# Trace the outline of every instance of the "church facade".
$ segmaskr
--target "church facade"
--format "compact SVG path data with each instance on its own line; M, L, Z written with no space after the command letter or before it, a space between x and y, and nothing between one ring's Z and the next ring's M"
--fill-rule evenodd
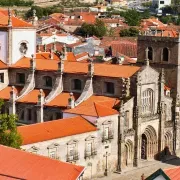
M19 119L19 124L29 125L57 119L68 118L79 115L98 128L96 137L101 149L97 149L97 152L102 152L110 154L111 166L107 171L123 171L126 167L133 166L138 166L142 159L160 159L169 154L174 154L178 153L179 147L179 108L180 104L179 95L179 38L165 37L139 36L138 41L138 62L135 66L94 63L90 58L88 63L74 62L67 61L67 52L65 46L61 57L55 58L57 55L54 51L49 52L35 53L36 34L33 26L23 21L9 15L7 18L7 23L0 27L0 40L2 44L0 55L0 98L4 99L5 103L2 111L11 114L17 114ZM46 142L42 147L37 145L39 150L48 156L42 148L51 145ZM105 160L99 166L102 175L106 168L104 164ZM83 161L74 162L82 165L88 166L88 161ZM93 169L97 169L97 164L92 162L94 165ZM82 136L81 142L84 142L86 137ZM74 137L67 137L69 142ZM27 149L31 149L30 145L26 144ZM58 156L61 156L61 151L58 151ZM111 147L107 150L107 144ZM56 139L52 140L55 144Z

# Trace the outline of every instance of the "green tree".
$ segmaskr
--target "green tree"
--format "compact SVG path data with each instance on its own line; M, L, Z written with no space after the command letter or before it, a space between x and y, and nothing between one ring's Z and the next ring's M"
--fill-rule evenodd
M130 26L139 26L141 18L141 17L140 13L133 9L132 10L128 10L123 12L120 12L120 15L125 18L126 23Z
M14 115L3 114L1 112L0 117L0 144L11 147L19 149L22 144L22 140L20 135L17 131L16 120L17 122L17 117L18 116ZM4 104L2 100L0 100L0 109L2 108L3 104Z
M120 36L123 37L134 37L138 36L139 32L139 30L133 27L130 27L132 28L121 30L120 32Z
M102 20L98 19L96 19L95 26L94 30L95 28L95 34L94 35L98 37L102 37L106 35L107 29L104 22Z

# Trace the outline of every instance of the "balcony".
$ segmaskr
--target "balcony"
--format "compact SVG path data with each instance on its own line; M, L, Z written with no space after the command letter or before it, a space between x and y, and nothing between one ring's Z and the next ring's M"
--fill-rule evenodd
M85 151L85 159L88 158L95 157L93 156L97 155L97 151L98 150L94 149L91 151Z
M109 131L108 134L108 135L104 133L103 132L102 138L102 142L111 141L114 137L113 131Z
M75 153L72 154L72 153L68 155L67 156L67 162L71 162L79 160L79 154L77 152Z

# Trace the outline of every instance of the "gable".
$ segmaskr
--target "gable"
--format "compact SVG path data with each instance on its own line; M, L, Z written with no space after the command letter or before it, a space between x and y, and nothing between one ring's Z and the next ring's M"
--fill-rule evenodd
M145 179L146 180L170 180L170 178L166 175L162 169L158 169L158 170Z

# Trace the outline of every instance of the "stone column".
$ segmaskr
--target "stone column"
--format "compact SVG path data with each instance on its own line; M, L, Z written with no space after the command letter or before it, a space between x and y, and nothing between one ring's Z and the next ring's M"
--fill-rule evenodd
M38 101L36 106L37 112L37 122L40 123L44 122L43 114L44 115L43 113L45 112L43 112L44 102L44 93L42 89L41 88L38 96Z
M16 100L17 96L16 95L15 88L16 87L12 86L12 89L10 93L9 107L9 114L14 114L15 116L16 112Z

